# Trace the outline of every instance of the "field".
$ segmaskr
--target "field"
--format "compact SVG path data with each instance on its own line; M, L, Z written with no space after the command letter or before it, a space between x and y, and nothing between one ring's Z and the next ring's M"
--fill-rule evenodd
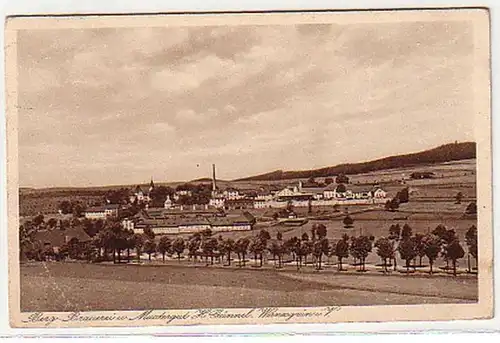
M59 208L59 204L64 201L78 201L88 205L92 205L95 203L99 203L103 201L104 193L98 192L83 192L83 195L81 191L51 192L28 192L22 191L20 194L20 216L33 216L39 213L43 213L44 215L57 213ZM86 193L96 193L94 194L84 194Z
M467 303L477 301L477 279L468 277L455 278L445 277L362 275L333 275L324 273L242 269L228 269L167 265L163 266L101 265L50 262L23 264L21 268L21 311L68 311L204 308L223 307L228 308L282 306L295 306L299 307L337 305L344 306L443 303Z

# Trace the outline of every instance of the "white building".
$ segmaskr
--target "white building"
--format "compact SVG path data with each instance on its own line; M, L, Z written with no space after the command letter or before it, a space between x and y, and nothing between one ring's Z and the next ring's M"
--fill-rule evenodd
M326 199L335 199L337 194L336 191L337 185L333 183L324 188L323 193L323 198Z
M176 190L173 196L175 201L180 201L178 200L182 197L190 197L192 196L192 192L189 190Z
M300 192L298 187L294 186L295 187L287 187L282 190L277 192L275 195L275 197L287 197L291 196L300 195L303 193L301 192Z
M288 199L292 201L294 206L307 206L308 200L312 200L312 206L321 204L328 205L332 205L338 202L353 201L352 204L359 200L363 202L377 200L378 203L387 196L386 192L378 186L372 187L371 189L360 185L343 185L331 184L325 187L307 187L300 181L297 187L286 187L275 194L275 198L278 202L282 202ZM255 208L260 208L275 207L275 201L265 199L267 201L257 200L255 204Z
M227 188L222 194L223 197L227 200L234 200L241 199L242 197L237 189L233 188Z
M271 192L267 191L261 191L259 192L258 192L255 198L256 201L269 201L273 200L273 196Z
M132 221L125 221L122 223L125 228L131 229L136 233L143 233L144 229L149 228L156 234L188 234L202 231L209 229L213 232L236 231L247 231L252 230L255 220L255 219L244 214L240 216L223 217L206 217L188 218L174 217L154 219L150 218L143 218L135 223Z
M212 197L209 201L209 206L211 206L217 208L223 208L225 204L225 198L220 196L214 196L216 197Z
M127 230L134 230L134 222L132 220L128 219L124 219L122 222L122 227Z
M171 201L169 194L168 196L167 194L167 198L164 203L164 208L167 209L171 209L173 205L172 199Z
M258 199L254 200L254 208L257 209L272 208L272 201L270 200L256 200Z
M380 188L376 188L370 193L372 193L372 197L378 199L386 198L387 194L385 191Z

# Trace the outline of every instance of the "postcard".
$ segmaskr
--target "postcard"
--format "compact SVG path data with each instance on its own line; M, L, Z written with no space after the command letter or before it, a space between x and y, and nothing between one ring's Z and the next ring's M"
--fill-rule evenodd
M123 15L21 16L7 18L6 27L7 148L10 324L14 327L160 326L169 325L369 322L457 320L491 318L493 313L493 254L489 12L485 9L456 9Z

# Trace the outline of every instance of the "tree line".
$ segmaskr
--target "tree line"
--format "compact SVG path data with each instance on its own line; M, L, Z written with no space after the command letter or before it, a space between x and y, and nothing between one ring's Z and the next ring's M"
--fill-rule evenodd
M284 261L293 262L298 270L309 264L317 270L323 269L325 259L337 257L337 270L341 272L346 270L345 260L351 257L355 268L360 271L366 271L366 258L374 250L382 262L378 265L386 273L392 268L397 271L397 260L398 256L405 262L404 266L408 274L422 266L422 259L426 258L429 265L429 273L433 274L436 261L441 257L446 263L445 271L452 270L453 274L457 274L457 261L465 257L466 253L454 229L449 229L440 224L428 234L414 233L409 225L394 224L389 227L387 236L376 239L373 235L344 235L338 240L327 239L327 227L322 224L314 224L309 233L305 232L299 237L295 236L285 239L279 230L274 238L265 230L261 230L254 235L237 239L216 237L210 229L184 237L180 236L176 237L162 236L156 239L154 232L147 227L143 233L135 233L131 230L124 229L118 220L103 220L101 229L89 241L83 242L73 239L56 251L51 247L38 246L32 233L44 222L42 217L28 225L23 224L20 229L20 241L21 249L29 259L40 260L54 259L63 260L67 258L85 260L94 262L111 261L115 263L127 263L133 261L131 252L135 252L135 258L140 263L142 254L147 254L149 261L154 254L160 254L164 262L167 256L180 261L183 257L193 262L204 262L208 265L213 265L215 261L220 264L230 266L233 260L233 256L237 255L238 267L245 267L249 256L253 257L257 267L263 267L263 259L272 257L275 268L283 268ZM473 224L464 235L467 248L468 271L472 271L471 257L475 260L477 269L477 228ZM352 227L353 221L348 215L343 221L345 227Z

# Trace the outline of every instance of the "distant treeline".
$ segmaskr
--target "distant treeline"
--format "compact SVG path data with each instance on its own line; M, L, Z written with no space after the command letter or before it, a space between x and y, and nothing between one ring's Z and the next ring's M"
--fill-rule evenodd
M236 180L237 181L267 181L302 178L319 177L324 177L341 174L358 174L382 170L446 162L459 160L472 159L476 158L476 142L465 142L463 143L455 143L443 145L432 149L420 152L402 155L392 156L367 162L347 164L341 164L334 166L311 170L295 171L287 171L279 170L268 173Z

